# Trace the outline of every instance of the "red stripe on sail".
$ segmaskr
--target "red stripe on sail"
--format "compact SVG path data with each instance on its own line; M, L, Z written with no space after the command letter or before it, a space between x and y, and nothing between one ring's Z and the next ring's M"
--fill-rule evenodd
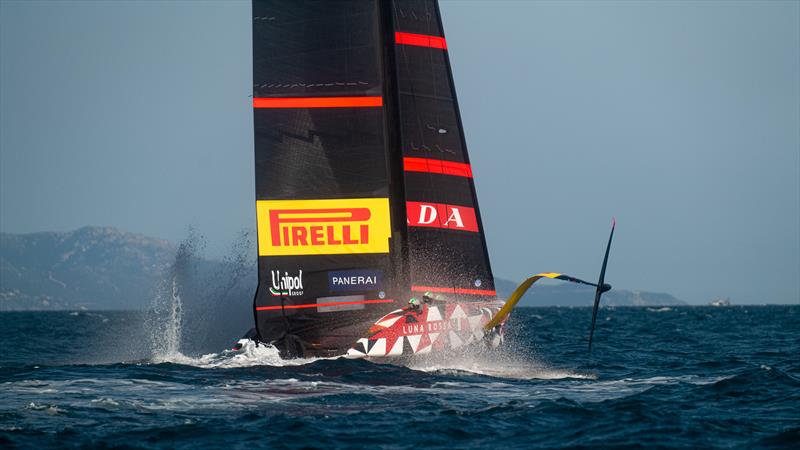
M448 48L444 37L435 36L418 34L401 32L395 32L395 43L399 45L406 45L426 47L446 50Z
M411 286L411 291L426 292L424 291L457 294L476 295L497 296L496 290L465 289L461 288L440 287L430 286Z
M391 299L376 299L374 300L351 301L341 302L320 303L280 306L282 305L256 307L256 311L276 310L280 310L281 308L290 309L315 308L318 307L328 307L350 305L368 304L385 303L391 303L395 301Z
M465 206L424 202L407 201L406 206L408 225L410 227L424 227L475 232L479 232L477 218L474 208Z
M470 164L433 159L407 157L403 159L404 163L404 170L408 172L419 172L440 174L472 178L473 176Z
M381 96L357 96L355 97L292 97L270 98L253 98L253 108L328 108L351 107L380 107L384 104Z

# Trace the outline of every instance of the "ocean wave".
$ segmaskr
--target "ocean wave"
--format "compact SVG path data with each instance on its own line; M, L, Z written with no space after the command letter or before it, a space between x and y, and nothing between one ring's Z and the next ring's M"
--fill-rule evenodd
M277 348L268 344L258 344L247 339L240 350L227 350L217 353L211 353L196 357L187 356L179 352L173 352L154 356L149 362L156 364L169 363L178 364L208 369L222 369L264 366L271 366L276 367L305 365L325 358L304 358L282 359Z
M582 373L564 369L557 369L525 360L514 360L504 359L500 361L484 358L463 358L456 360L438 362L426 361L413 361L408 363L407 367L413 370L445 375L449 374L456 375L476 375L521 380L545 380L578 379L592 380L596 379L596 374Z
M466 355L462 354L414 360L364 360L371 363L401 365L417 371L442 374L481 375L499 378L556 380L557 379L596 379L595 375L587 373L579 373L564 369L555 369L505 353L498 355L488 355L479 353L474 355ZM217 353L210 353L195 358L177 352L153 357L149 362L155 364L171 363L206 369L224 369L266 366L274 367L301 366L324 360L332 361L342 357L324 358L297 358L283 359L276 347L266 344L258 344L247 339L240 350L227 350Z
M113 321L79 319L86 327L75 330L76 317L57 313L6 316L0 327L5 336L0 357L0 447L62 448L64 444L91 447L137 445L174 448L214 448L245 445L313 447L400 446L437 448L506 446L510 448L613 446L716 447L792 447L800 432L800 365L797 361L800 312L799 308L732 308L706 315L707 309L674 307L672 313L617 307L612 321L599 324L592 353L586 351L586 333L590 310L561 308L517 311L509 323L504 351L442 359L415 360L405 365L349 359L282 359L275 347L247 345L240 351L166 352L156 357L125 352L123 343L136 341L138 335L121 333L116 325L135 316L105 312ZM31 329L58 330L53 333L24 334Z

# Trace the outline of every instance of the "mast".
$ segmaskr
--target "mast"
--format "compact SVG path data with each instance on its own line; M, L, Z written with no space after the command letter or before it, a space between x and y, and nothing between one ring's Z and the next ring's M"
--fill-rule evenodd
M399 286L398 293L399 297L404 299L409 297L410 293L409 274L409 259L406 206L403 170L403 156L401 135L399 125L401 123L397 74L394 36L393 15L393 5L391 0L379 0L382 35L382 64L384 76L384 88L386 127L390 197L392 212L393 242L395 246L393 253L393 264L395 280L395 284Z

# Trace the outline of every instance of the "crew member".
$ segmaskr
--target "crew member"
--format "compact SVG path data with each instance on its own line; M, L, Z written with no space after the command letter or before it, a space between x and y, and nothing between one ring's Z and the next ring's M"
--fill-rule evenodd
M426 291L422 296L422 298L412 297L409 299L408 304L410 309L416 309L421 308L423 303L431 303L435 301L444 301L445 299L438 295L434 294L430 291Z

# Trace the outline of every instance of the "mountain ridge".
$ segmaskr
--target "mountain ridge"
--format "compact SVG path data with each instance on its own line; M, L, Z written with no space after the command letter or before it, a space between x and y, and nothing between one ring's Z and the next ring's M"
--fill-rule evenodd
M0 309L69 309L82 308L121 309L140 309L145 303L150 291L175 256L176 247L167 241L124 231L111 227L98 227L86 226L73 231L63 232L39 232L27 234L0 233Z
M24 234L0 233L0 310L128 309L142 310L149 307L157 287L175 262L177 246L165 240L108 227L86 226L73 231L61 232L40 232ZM535 285L523 298L519 306L588 306L592 304L595 289L568 283ZM234 290L241 296L251 295L250 283L254 293L255 256L249 261L246 255L255 253L247 248L251 243L246 240L233 251L235 260L211 260L193 254L195 264L200 266L204 274L247 272L235 281L243 283ZM669 306L687 304L669 294L615 289L604 295L602 304L610 306ZM496 276L495 283L500 298L507 298L518 284ZM236 303L249 303L249 297ZM218 280L218 284L225 285L226 280Z
M542 284L536 283L521 299L519 305L536 307L541 306L591 306L594 300L595 288L588 286L570 283L548 284ZM667 293L661 293L645 291L635 291L614 288L604 294L602 298L602 306L674 306L687 305L689 304ZM501 298L508 298L514 290L518 283L503 278L495 278L495 283L498 294Z

